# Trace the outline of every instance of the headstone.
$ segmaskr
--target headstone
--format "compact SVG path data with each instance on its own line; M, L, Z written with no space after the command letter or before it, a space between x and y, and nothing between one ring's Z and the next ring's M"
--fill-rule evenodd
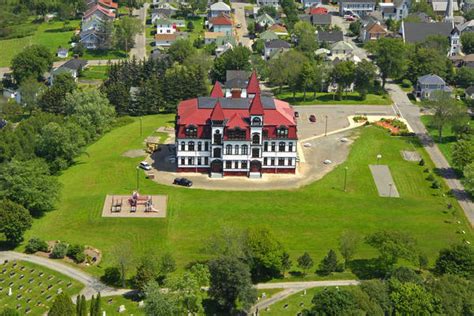
M41 294L44 294L45 290L43 288L41 291Z
M49 286L48 284L47 290L50 290L53 286L51 283Z
M138 305L139 307L143 307L144 305L144 301L142 300L140 301L139 301Z
M112 297L111 299L110 297L107 302L109 304L111 304L113 301Z
M28 306L25 310L26 315L27 314L31 312L31 310Z
M36 305L37 306L43 305L42 304L42 302L40 301L38 301Z
M17 266L17 262L13 262L13 265L11 266L16 267Z
M44 272L40 272L39 275L41 278L44 274Z
M4 268L2 270L2 274L4 274L7 270L8 269Z
M31 298L28 298L26 301L28 304L31 300Z
M24 287L24 285L20 285L19 288L19 290L22 290Z
M32 291L32 289L30 287L27 291L27 293L31 293Z
M35 271L35 269L33 267L30 271L30 273L34 273Z
M48 278L48 280L51 280L55 277L51 275L50 275Z
M12 289L13 288L9 287L8 294L8 296L12 296L13 292L12 294Z
M15 276L16 273L13 271L12 272L11 271L9 275L10 277L10 278L14 276Z
M106 316L106 311L103 311L102 314L102 316Z
M38 285L41 286L42 285L42 281L40 281Z
M284 305L283 308L286 309L288 308L289 304L288 303Z
M24 271L25 269L24 265L23 267L22 265L20 268L21 271Z
M46 299L47 301L51 300L52 296L50 295L48 295Z
M5 260L3 264L7 264L8 262L8 260Z
M11 286L15 283L13 281L9 283L9 286Z
M61 294L62 293L62 289L60 287L57 291L57 294Z
M20 295L19 293L16 297L17 299L21 299L22 297L21 293Z
M304 303L302 302L301 301L299 306L302 307L304 306Z
M30 284L34 282L34 278L30 278L28 282Z
M72 282L69 282L67 285L68 288L72 286Z
M25 276L22 274L20 276L20 280L22 280Z
M120 305L118 309L118 312L121 313L125 311L126 309L124 305Z
M23 307L19 304L17 304L16 307L17 310L21 309Z
M4 281L4 279L2 278L0 278L0 283L3 283Z

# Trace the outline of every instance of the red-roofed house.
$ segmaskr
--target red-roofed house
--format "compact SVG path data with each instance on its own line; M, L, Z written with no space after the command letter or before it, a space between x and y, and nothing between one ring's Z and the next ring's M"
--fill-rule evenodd
M323 7L311 7L307 9L308 13L308 14L313 15L323 15L328 14L328 9L327 9Z
M208 173L212 177L218 177L234 175L239 176L260 177L264 173L295 173L297 153L297 127L292 107L288 103L269 97L261 96L257 75L253 72L246 90L254 92L242 97L234 93L229 97L224 97L220 84L216 83L213 88L210 97L200 97L183 101L178 105L176 123L177 172L195 172Z
M226 35L231 35L232 33L232 21L229 17L224 15L219 15L221 16L214 17L209 20L209 29L213 31L214 32L221 32L225 34Z

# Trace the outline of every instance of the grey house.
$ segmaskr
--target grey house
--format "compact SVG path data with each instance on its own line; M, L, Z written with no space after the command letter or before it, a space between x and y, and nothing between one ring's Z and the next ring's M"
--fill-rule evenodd
M322 43L333 44L344 40L343 33L342 31L317 31L317 39L319 43Z
M415 88L414 93L416 97L423 100L430 99L434 91L443 91L451 93L452 89L448 86L447 86L445 82L442 78L437 75L430 74L418 78Z

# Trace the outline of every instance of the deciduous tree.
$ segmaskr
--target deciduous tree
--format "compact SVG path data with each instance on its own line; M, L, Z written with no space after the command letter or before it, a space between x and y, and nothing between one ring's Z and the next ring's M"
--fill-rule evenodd
M385 87L386 80L390 77L395 78L399 78L404 72L404 68L406 63L406 59L405 54L406 50L403 41L399 39L391 38L382 38L377 40L370 50L374 55L376 64L380 69L382 81L382 87Z
M7 200L2 200L0 203L0 231L5 237L7 242L13 245L16 245L23 241L23 235L25 231L31 227L32 222L32 218L30 214L27 209L20 205L11 201Z
M41 79L44 73L50 70L53 64L54 57L52 55L49 49L44 46L40 45L32 45L24 48L23 51L16 55L13 59L11 65L14 77L17 83L21 84L24 79L31 77L33 77L37 79Z

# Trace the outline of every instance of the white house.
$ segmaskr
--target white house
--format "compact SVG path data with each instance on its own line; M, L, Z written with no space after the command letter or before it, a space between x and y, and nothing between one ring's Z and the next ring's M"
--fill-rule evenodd
M231 12L231 10L230 6L225 3L221 0L220 0L217 2L212 4L209 9L209 17L216 17L222 15L227 15L229 16Z
M214 32L221 32L225 34L226 35L231 35L232 33L232 20L226 16L222 15L219 16L215 17L214 17L209 20L209 28Z
M278 39L276 40L271 40L264 43L264 58L268 60L269 59L277 53L280 53L288 51L291 47L289 43L285 41Z
M374 0L341 0L339 3L339 12L341 16L345 15L346 14L353 14L362 17L375 10L376 1Z

